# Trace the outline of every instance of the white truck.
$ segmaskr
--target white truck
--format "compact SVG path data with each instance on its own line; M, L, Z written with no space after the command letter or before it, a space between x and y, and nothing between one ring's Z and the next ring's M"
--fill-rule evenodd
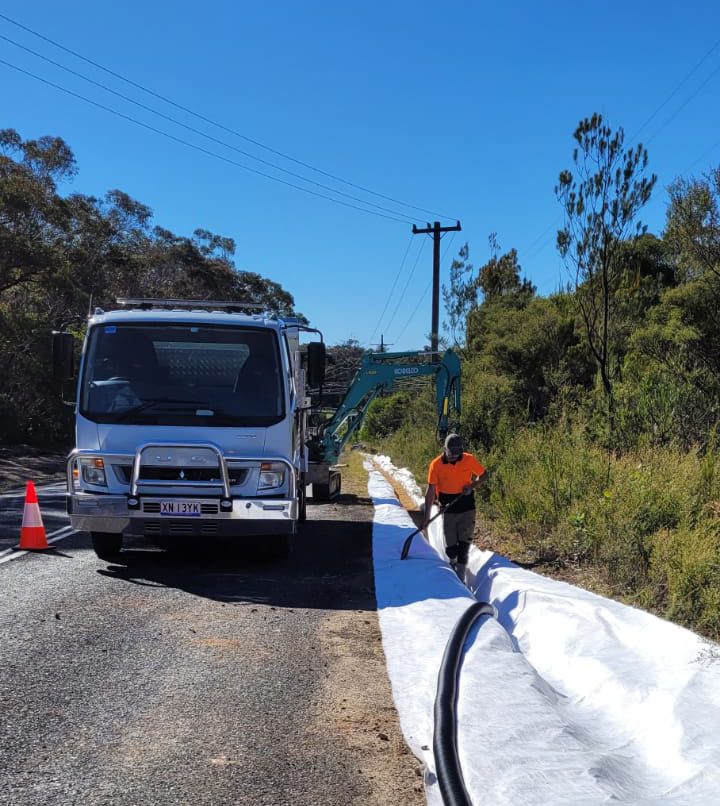
M315 386L322 384L326 354L321 340L308 345L306 370L300 364L300 333L314 330L292 320L247 313L243 304L170 300L119 300L121 309L96 312L89 320L78 375L76 410L76 446L67 460L67 506L73 528L90 533L97 556L110 560L119 554L124 535L170 538L177 536L231 536L256 541L274 556L287 556L298 521L304 519L308 478L305 377ZM72 379L73 336L65 332L53 333L54 375L61 381Z

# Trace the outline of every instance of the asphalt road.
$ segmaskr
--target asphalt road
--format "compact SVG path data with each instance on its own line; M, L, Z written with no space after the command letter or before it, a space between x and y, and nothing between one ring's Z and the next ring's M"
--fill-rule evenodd
M167 553L141 543L130 545L121 562L111 566L95 557L84 534L63 539L54 551L25 555L0 564L0 803L15 806L70 804L128 805L203 804L423 804L418 767L402 742L390 694L377 625L370 553L371 507L348 498L338 504L312 507L291 560L273 564L224 544L206 548L192 542ZM0 499L0 552L16 542L22 497ZM64 526L60 489L41 490L41 505L48 532Z

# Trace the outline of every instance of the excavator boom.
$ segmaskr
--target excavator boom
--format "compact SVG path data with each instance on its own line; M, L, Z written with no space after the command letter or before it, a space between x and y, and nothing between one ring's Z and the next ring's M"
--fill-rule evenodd
M339 476L334 480L332 467L336 465L345 446L361 427L371 403L381 394L400 389L409 381L424 377L435 378L437 422L437 431L440 438L444 438L449 429L458 427L461 408L460 359L454 351L448 350L438 362L437 354L421 352L400 352L366 353L344 397L328 422L324 424L319 438L315 443L311 452L311 476L322 480L314 482L314 487L325 491L326 483L328 498L336 493L334 486L339 484Z

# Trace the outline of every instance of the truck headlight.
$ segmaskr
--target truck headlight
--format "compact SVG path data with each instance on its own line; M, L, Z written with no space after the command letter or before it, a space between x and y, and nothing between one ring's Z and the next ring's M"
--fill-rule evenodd
M85 483L102 486L107 486L104 464L103 458L80 458L80 465L82 478Z
M285 478L285 469L283 465L269 462L261 463L258 489L263 490L275 488L282 486Z

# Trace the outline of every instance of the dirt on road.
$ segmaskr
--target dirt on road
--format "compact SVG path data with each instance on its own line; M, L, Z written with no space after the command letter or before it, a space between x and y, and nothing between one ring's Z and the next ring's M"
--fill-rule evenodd
M356 612L338 610L328 620L321 640L322 654L329 658L333 673L326 678L322 702L314 710L314 718L308 729L336 736L358 761L357 771L368 785L368 792L357 802L371 806L418 806L425 803L422 766L409 750L401 732L397 713L393 704L382 645L382 640L376 615L361 610ZM339 518L355 517L372 523L373 515L372 501L367 497L367 472L363 469L361 454L347 452L343 457L343 495L340 502L323 506ZM349 500L354 504L349 508L345 505Z

